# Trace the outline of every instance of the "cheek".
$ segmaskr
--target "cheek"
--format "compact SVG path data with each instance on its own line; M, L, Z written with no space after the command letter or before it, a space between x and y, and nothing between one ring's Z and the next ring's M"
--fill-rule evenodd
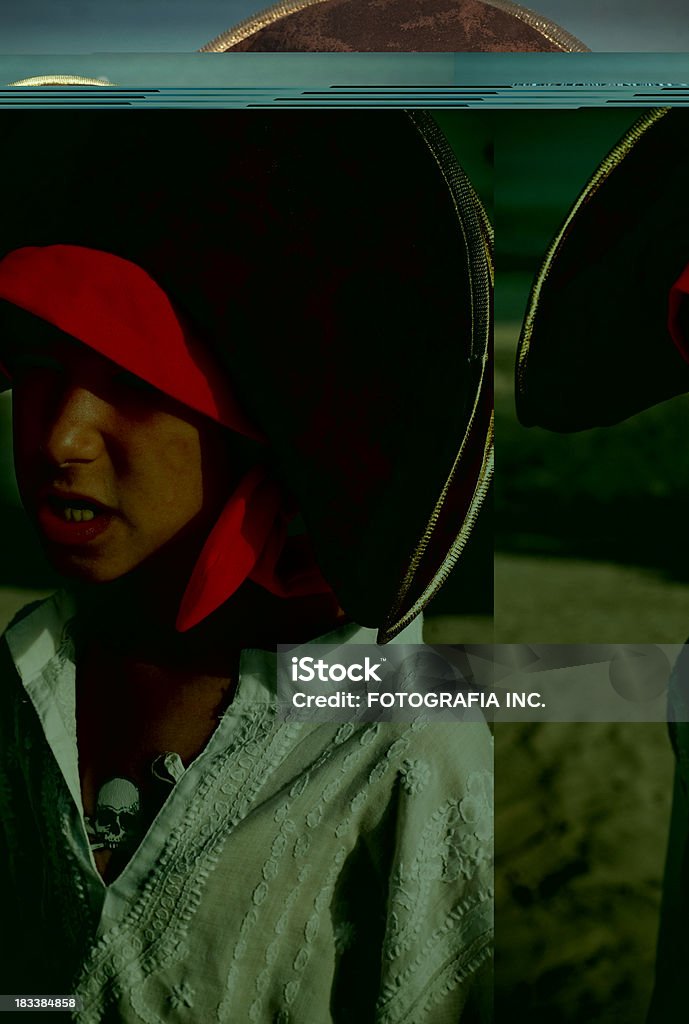
M204 502L201 450L197 433L192 430L158 431L148 439L140 438L131 462L132 472L131 479L136 493L150 508L155 519L160 520L186 522L202 510Z

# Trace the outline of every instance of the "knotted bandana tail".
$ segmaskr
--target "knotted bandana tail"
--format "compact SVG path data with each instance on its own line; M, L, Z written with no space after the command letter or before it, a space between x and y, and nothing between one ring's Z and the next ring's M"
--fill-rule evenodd
M306 539L301 537L287 538L287 527L292 514L280 485L270 478L264 467L256 466L246 474L228 501L202 549L183 597L175 626L181 633L193 627L221 606L248 578L278 597L293 598L330 592L330 588L323 578Z

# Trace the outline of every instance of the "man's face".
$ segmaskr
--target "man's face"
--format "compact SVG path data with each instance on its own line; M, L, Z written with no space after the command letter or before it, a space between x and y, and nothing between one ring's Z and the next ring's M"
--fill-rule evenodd
M173 565L180 551L196 556L230 491L226 433L221 427L155 390L82 344L43 324L29 339L16 339L7 357L13 380L14 449L17 479L24 506L39 528L49 558L62 574L88 582L107 582L123 576L157 553L170 553Z

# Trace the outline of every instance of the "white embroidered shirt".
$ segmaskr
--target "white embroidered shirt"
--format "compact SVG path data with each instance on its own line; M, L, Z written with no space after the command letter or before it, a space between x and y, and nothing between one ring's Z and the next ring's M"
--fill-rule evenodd
M0 964L0 992L78 994L84 1006L75 1017L82 1024L104 1021L229 1024L458 1024L479 968L489 957L492 916L492 753L489 731L482 722L324 724L284 722L275 714L275 654L252 649L242 652L237 693L203 752L183 773L123 872L108 886L96 870L86 832L80 793L75 726L75 666L69 626L72 607L66 594L56 594L20 620L7 632L0 653L0 882L4 896L2 929L11 942ZM374 632L351 625L317 642L374 643ZM399 635L398 643L421 642L418 622Z

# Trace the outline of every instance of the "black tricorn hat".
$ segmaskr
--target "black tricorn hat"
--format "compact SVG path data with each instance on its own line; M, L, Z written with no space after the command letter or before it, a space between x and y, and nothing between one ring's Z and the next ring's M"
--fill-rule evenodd
M491 327L492 268L490 231L480 203L438 127L430 117L399 112L357 112L159 111L142 114L71 112L18 114L5 120L6 152L19 155L2 173L6 200L0 233L0 255L21 246L63 243L104 250L131 260L148 271L222 360L248 413L268 439L275 470L294 492L323 572L346 612L361 624L378 627L381 642L391 638L425 606L458 560L488 489L492 466Z
M565 30L541 15L510 0L281 0L217 36L202 48L202 52L250 51L255 52L462 52L475 51L539 52L586 51L587 47Z
M689 367L673 341L668 325L669 294L689 260L689 204L686 193L689 170L689 112L655 109L643 115L608 154L581 193L551 245L533 286L519 342L516 376L517 413L522 424L566 432L615 424L657 403L689 391Z

